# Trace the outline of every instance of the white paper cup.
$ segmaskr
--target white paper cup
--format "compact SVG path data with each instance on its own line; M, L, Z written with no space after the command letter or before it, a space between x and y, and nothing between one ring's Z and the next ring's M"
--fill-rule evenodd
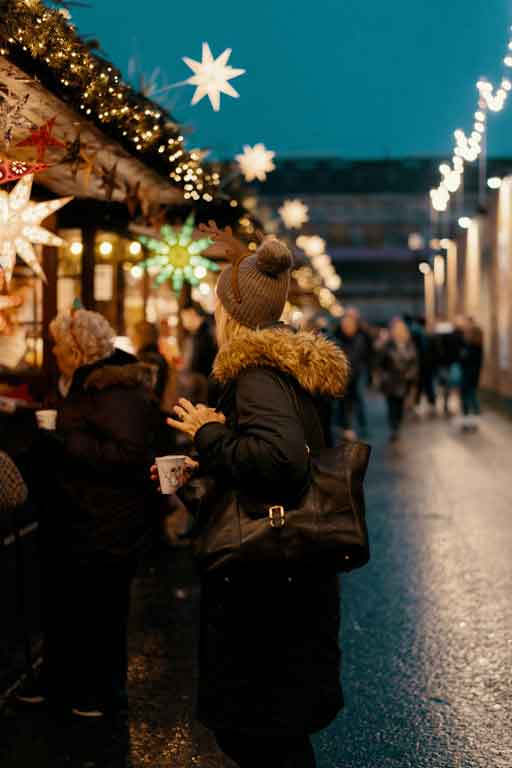
M57 414L57 410L49 409L44 410L36 410L36 417L37 423L40 428L52 431L56 429Z
M158 471L160 484L162 494L174 494L184 482L186 456L182 455L168 455L170 456L156 457L156 463Z

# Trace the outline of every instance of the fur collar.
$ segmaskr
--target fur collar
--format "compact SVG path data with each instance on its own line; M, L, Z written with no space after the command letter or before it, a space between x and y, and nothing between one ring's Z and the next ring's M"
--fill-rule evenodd
M295 333L286 327L251 331L233 339L221 348L215 360L213 372L214 377L224 384L236 378L245 370L252 367L262 367L273 368L294 377L303 388L312 394L316 393L337 397L341 397L347 386L349 375L349 363L343 351L333 342L315 333L302 331Z
M151 386L152 380L152 366L140 363L134 363L125 365L107 365L95 369L88 375L84 382L84 389L87 390L91 389L102 390L116 386L124 388L132 388L140 385Z

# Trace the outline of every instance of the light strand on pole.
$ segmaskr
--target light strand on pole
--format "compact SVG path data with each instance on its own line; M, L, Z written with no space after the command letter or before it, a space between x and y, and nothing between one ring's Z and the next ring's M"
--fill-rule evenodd
M431 205L435 212L446 212L452 195L458 191L462 183L466 163L473 163L479 158L483 150L484 140L487 129L489 113L499 113L505 108L509 95L512 90L512 82L509 77L503 75L499 87L495 87L487 78L481 77L476 85L479 94L478 107L474 114L473 129L469 137L462 129L458 129L454 132L455 144L451 164L446 163L441 165L439 170L442 177L439 186L430 190ZM503 63L506 68L512 69L512 34L510 34L507 49L507 55L503 58Z

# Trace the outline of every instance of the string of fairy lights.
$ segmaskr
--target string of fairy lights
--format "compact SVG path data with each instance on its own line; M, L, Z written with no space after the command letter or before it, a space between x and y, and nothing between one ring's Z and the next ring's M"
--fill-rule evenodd
M4 13L0 22L0 55L8 56L14 61L19 60L41 78L50 80L64 98L103 130L111 133L146 163L153 166L183 188L185 200L212 202L215 189L220 183L220 174L205 170L201 164L202 155L198 150L189 152L184 148L184 137L168 112L123 82L120 71L92 51L80 37L61 10L49 8L39 0L6 0Z
M451 162L442 164L439 168L441 180L438 186L430 190L431 205L434 211L441 213L447 211L452 196L461 188L466 164L473 163L480 158L485 149L485 145L489 114L501 112L506 106L509 95L512 90L512 82L505 71L498 86L494 86L488 79L483 77L479 79L476 85L478 96L477 108L474 114L472 133L468 136L463 129L455 129L454 136L455 142ZM512 27L510 27L507 48L507 53L502 61L506 71L512 69ZM468 217L463 217L462 222L466 223Z

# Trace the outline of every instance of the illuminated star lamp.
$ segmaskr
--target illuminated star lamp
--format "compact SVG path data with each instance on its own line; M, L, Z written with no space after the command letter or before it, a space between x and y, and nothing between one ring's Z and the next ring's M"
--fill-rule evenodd
M140 242L155 255L145 260L141 265L147 269L158 267L158 273L155 279L155 284L160 285L169 280L172 284L174 291L178 294L186 280L192 286L198 285L205 276L207 271L219 271L219 267L212 261L200 256L213 242L210 238L192 239L194 228L194 216L190 215L179 232L169 225L164 225L160 231L160 239L153 238L145 235L139 235Z
M279 209L279 213L287 229L300 229L305 223L309 221L308 208L301 200L296 199L294 200L286 200L283 205Z
M264 182L268 173L276 169L273 160L276 153L272 151L267 150L264 144L260 143L251 147L245 144L243 154L235 155L245 179L249 182L257 179Z
M197 86L190 105L195 105L207 95L215 112L220 110L220 94L222 93L239 99L239 93L230 85L228 81L245 73L245 69L235 69L227 64L232 51L228 48L216 59L214 59L209 45L205 42L202 47L202 61L199 62L183 56L183 61L195 73L188 79L183 83Z
M4 270L7 283L10 282L15 265L17 254L40 278L47 280L37 258L33 245L38 244L54 246L60 246L64 244L63 240L41 226L42 221L72 200L71 196L43 202L32 202L30 198L34 176L30 174L20 179L10 193L0 190L0 265Z
M326 244L324 239L316 235L306 236L308 235L303 235L297 238L296 243L306 254L310 258L314 258L324 254Z

